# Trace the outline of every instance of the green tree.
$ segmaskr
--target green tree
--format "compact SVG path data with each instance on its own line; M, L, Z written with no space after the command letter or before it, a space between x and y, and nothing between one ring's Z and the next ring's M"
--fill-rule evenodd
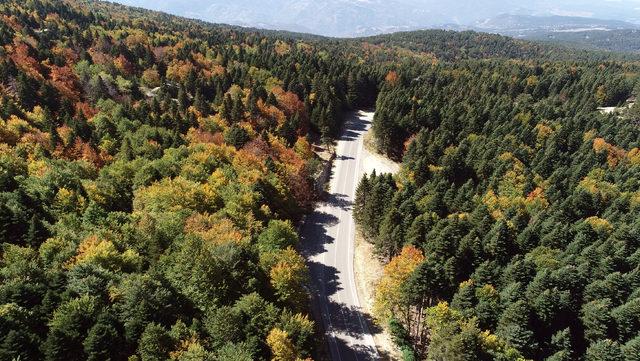
M611 307L611 303L609 299L598 300L592 301L583 305L581 313L581 319L585 329L585 338L592 342L608 338L612 334L613 320L610 313Z
M44 344L44 353L47 360L79 360L86 359L87 355L84 352L83 341L85 340L87 333L95 321L99 308L99 304L97 298L87 295L72 299L60 305L55 311L52 319L49 324L49 329L46 341Z
M298 236L290 221L270 220L267 227L259 234L257 244L261 251L267 251L282 250L290 247L294 247L298 242Z
M166 360L174 346L174 341L170 336L168 331L160 325L155 323L149 323L146 327L140 338L138 349L138 353L140 356L142 361L157 361Z
M234 124L226 131L224 136L225 140L228 144L232 145L238 149L242 148L242 146L248 142L249 138L247 131L240 127Z
M636 361L640 360L640 336L636 336L636 337L632 339L626 343L622 346L622 350L626 361Z
M121 351L122 351L121 347L122 341L116 329L110 316L103 313L89 331L87 336L83 342L85 354L87 355L87 360L114 360L118 358Z
M624 357L620 346L617 342L607 339L603 339L605 340L600 340L590 345L586 352L585 361L624 361Z
M219 349L217 356L217 360L222 361L254 361L254 356L251 347L246 344L242 343L243 344L228 344Z

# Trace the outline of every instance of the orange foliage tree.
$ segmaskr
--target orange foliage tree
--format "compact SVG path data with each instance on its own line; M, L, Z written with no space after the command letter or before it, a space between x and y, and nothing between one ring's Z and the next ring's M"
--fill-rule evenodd
M78 84L79 80L74 71L70 67L66 65L61 67L54 65L49 66L50 70L51 83L60 93L68 98L74 102L78 102L80 98L80 94L78 90Z
M29 46L21 41L15 39L13 46L9 45L5 46L5 50L11 59L16 65L19 68L29 75L29 76L38 80L42 80L41 67L37 60L30 56L29 51Z
M184 81L189 73L190 72L195 69L194 65L190 62L181 60L175 60L168 66L166 74L167 78L174 81L180 82Z
M396 71L391 71L386 75L385 80L385 81L389 84L393 86L397 85L398 81L399 81L399 77Z

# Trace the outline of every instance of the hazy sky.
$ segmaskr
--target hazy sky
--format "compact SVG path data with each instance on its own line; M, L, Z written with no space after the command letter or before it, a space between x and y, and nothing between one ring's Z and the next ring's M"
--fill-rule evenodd
M427 0L186 0L115 0L124 4L138 6L218 23L224 23L317 33L328 35L349 36L404 28L408 29L430 27L445 24L471 25L491 17L506 13L524 15L551 15L574 16L621 20L629 22L640 23L640 0Z

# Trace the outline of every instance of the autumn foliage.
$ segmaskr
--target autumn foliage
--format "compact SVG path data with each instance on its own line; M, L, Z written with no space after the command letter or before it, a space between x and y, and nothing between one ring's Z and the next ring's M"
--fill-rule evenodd
M373 75L356 70L364 65L346 57L324 57L316 49L320 44L297 42L128 8L105 2L35 0L24 2L11 1L0 4L0 198L0 359L140 359L293 360L310 358L318 334L308 315L308 275L305 260L295 249L299 240L294 226L318 197L311 186L320 163L309 140L337 132L342 109L350 104L340 91L348 81ZM24 264L30 271L12 272Z
M424 256L421 251L413 246L407 246L402 249L400 254L392 259L384 268L384 272L376 287L376 296L374 306L374 313L377 319L383 323L388 321L395 313L400 312L403 306L401 292L404 282L406 282L413 272L424 259Z

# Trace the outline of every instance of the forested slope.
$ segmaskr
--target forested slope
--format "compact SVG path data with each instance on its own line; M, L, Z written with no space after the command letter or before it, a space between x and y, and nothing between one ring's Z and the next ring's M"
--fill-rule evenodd
M599 114L597 106L624 104L638 81L638 64L607 61L494 60L466 60L420 67L399 66L386 78L377 101L374 131L380 150L404 161L398 176L372 174L360 182L354 211L361 230L383 258L390 261L377 291L376 318L389 326L406 353L431 360L503 359L566 360L638 360L640 353L640 202L640 157L640 130L636 117Z
M498 59L547 60L563 60L567 61L586 60L605 60L614 58L635 60L639 57L630 54L626 55L602 51L588 51L569 48L566 44L546 42L535 42L516 39L501 35L469 31L421 30L422 31L402 32L375 36L352 40L357 43L363 42L378 46L406 49L416 53L422 53L429 54L440 60L449 61L476 59Z
M314 198L311 179L319 164L306 137L311 130L328 138L338 130L342 109L370 101L376 90L363 66L305 42L262 35L99 2L37 0L0 3L0 343L0 360L93 360L139 358L143 360L186 359L247 360L277 357L308 357L317 343L313 322L307 316L304 261L294 249L298 238L293 226Z
M361 184L355 209L361 228L389 263L376 306L378 320L389 325L407 353L439 359L580 359L633 359L638 353L638 201L638 131L636 119L600 115L595 107L622 104L634 90L638 64L602 58L602 54L580 53L477 33L419 32L377 38L338 40L218 26L103 2L76 0L2 1L0 11L0 360L169 359L257 360L307 358L316 352L320 337L307 314L306 268L295 248L298 238L294 226L316 197L311 181L320 164L310 145L312 137L326 142L339 131L342 110L378 104L374 128L381 150L405 162L398 177L373 175Z
M640 40L638 36L640 30L636 29L621 29L619 30L594 30L570 32L534 32L526 36L526 39L567 45L585 49L600 49L612 52L625 52L637 54L640 49Z

